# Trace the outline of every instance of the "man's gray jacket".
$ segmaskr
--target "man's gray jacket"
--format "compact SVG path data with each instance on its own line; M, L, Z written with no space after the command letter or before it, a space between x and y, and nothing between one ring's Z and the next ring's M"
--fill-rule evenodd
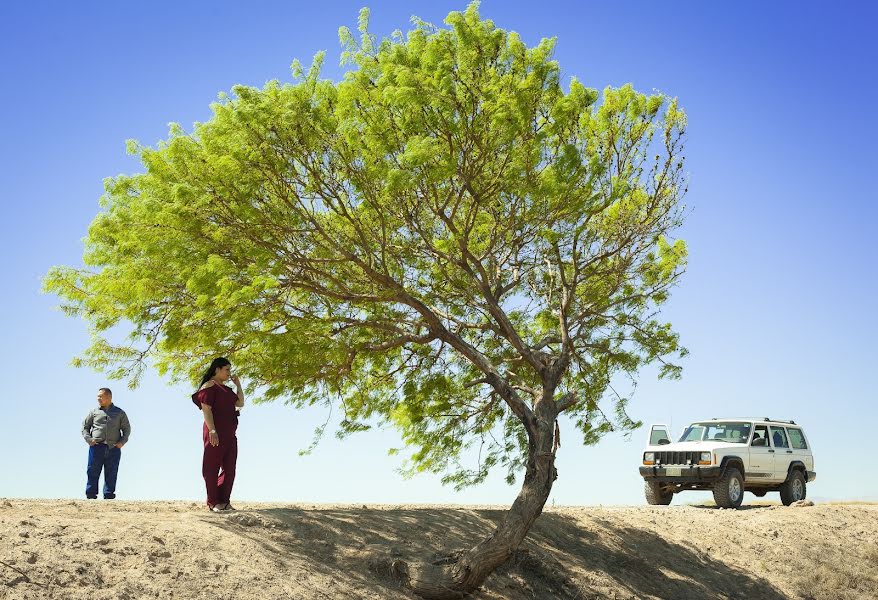
M129 421L125 411L111 403L106 409L98 407L89 412L83 421L82 434L86 442L94 440L98 443L106 443L109 447L119 443L127 443L130 437L131 429Z

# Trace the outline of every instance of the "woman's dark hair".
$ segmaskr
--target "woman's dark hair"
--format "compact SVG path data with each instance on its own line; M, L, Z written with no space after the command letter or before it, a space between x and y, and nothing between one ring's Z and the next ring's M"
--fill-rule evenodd
M210 365L198 386L199 389L208 381L213 378L217 370L231 364L229 360L223 357L218 357L213 360Z

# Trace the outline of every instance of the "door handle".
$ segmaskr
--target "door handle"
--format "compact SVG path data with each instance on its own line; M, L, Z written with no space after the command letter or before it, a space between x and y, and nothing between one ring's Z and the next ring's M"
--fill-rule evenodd
M776 451L773 449L769 449L768 451L769 453L773 453Z
M786 453L792 454L794 452L791 450L787 450Z

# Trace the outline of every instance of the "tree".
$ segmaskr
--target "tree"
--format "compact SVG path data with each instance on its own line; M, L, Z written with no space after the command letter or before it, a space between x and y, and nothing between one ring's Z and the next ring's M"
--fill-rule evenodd
M368 11L360 13L359 37L340 29L347 72L339 83L320 78L321 53L306 73L294 62L294 83L270 82L261 89L239 86L212 106L214 116L188 133L173 125L168 140L153 148L131 144L146 172L106 180L102 208L88 231L83 269L56 267L46 276L45 288L61 297L64 310L88 320L95 340L77 362L135 382L147 360L173 379L189 378L215 353L229 354L266 401L280 398L297 407L323 402L341 403L343 435L383 423L396 427L410 451L406 471L443 473L445 482L460 487L481 483L492 467L505 467L510 484L523 471L522 490L492 536L442 562L405 565L410 586L425 598L448 598L471 592L515 551L542 510L557 474L554 465L562 414L590 445L609 432L639 427L626 413L626 399L611 387L615 377L634 377L643 366L658 362L661 376L678 377L676 359L685 354L669 324L658 321L658 311L685 268L685 244L670 237L682 221L684 115L672 98L637 93L630 85L598 93L573 79L565 92L549 38L528 49L516 33L499 29L471 4L464 13L451 12L442 28L414 19L412 30L379 41L368 32ZM112 344L106 332L126 322L132 326L130 343ZM481 460L475 468L460 466L462 453L478 444Z

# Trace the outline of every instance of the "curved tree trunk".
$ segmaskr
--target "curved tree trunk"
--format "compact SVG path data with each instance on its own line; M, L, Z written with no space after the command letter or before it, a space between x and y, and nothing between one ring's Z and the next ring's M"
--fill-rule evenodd
M554 422L556 415L548 403L541 412L537 406L537 424L535 433L529 436L528 462L522 488L512 506L492 535L471 549L462 553L451 562L413 564L408 566L407 573L411 590L422 597L431 600L440 600L463 597L477 589L492 572L506 561L519 546L536 519L541 513L550 493L556 474L554 463Z

